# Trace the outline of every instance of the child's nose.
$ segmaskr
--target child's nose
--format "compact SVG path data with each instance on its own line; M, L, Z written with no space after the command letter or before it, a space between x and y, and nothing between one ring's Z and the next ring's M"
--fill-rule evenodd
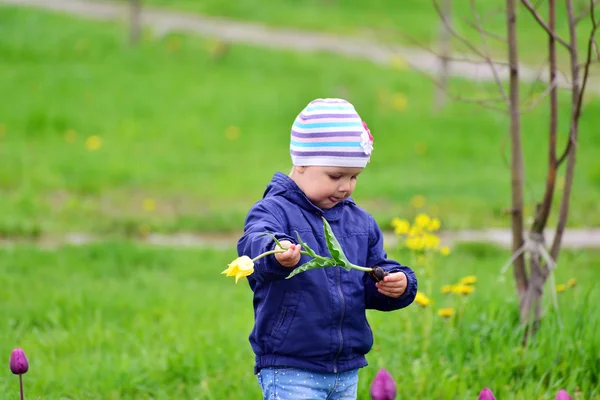
M342 192L346 192L350 190L350 183L348 182L342 182L338 188L339 191Z

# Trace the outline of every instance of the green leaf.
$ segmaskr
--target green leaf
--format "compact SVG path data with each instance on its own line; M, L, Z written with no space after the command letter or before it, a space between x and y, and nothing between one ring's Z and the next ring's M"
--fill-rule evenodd
M338 265L345 269L349 271L352 265L349 261L345 255L341 246L334 234L329 224L325 218L322 218L324 222L324 228L327 245L331 255Z
M287 248L283 247L283 246L275 236L267 232L266 232L259 234L259 236L263 236L266 235L271 236L278 246L279 247L282 249L286 249L287 251Z
M328 267L337 265L337 263L334 259L330 258L315 258L294 269L285 279L289 279L298 274L309 270Z
M307 244L303 242L298 232L296 231L295 231L297 236L298 242L302 247L304 249L305 249L308 254L309 255L314 258L320 257L307 245Z

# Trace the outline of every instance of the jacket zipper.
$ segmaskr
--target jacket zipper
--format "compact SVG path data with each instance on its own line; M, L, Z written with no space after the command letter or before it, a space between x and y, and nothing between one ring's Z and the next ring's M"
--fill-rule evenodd
M339 266L338 268L335 268L336 274L337 287L340 299L341 313L339 323L338 331L340 347L334 359L333 373L337 373L338 368L337 367L337 361L342 351L343 347L343 339L342 328L345 311L345 303L341 286L341 274Z

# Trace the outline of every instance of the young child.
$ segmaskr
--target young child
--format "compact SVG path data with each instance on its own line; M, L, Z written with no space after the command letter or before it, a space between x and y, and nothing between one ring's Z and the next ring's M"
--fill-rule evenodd
M250 342L256 356L255 369L265 399L357 399L358 368L368 365L365 356L373 345L373 335L366 317L366 309L389 311L405 308L412 303L417 291L417 279L410 268L388 258L383 248L382 232L371 215L357 205L350 196L356 187L357 178L370 159L373 137L351 103L341 99L316 99L308 104L297 117L292 127L290 149L293 167L289 177L277 171L264 192L263 199L254 204L246 218L244 233L238 243L238 253L252 258L277 246L272 238L261 233L270 232L289 250L256 260L253 274L247 277L254 294L255 325L250 336ZM334 267L306 271L286 280L291 271L312 258L301 254L295 232L319 255L330 256L325 240L322 216L327 220L350 262L363 267L379 266L390 273L383 281L375 283L367 273Z

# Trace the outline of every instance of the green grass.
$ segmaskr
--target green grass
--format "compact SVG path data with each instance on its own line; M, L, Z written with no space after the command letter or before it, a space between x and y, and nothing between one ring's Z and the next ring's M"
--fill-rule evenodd
M31 236L77 231L132 235L152 231L240 231L246 211L261 195L275 170L289 172L289 130L296 115L312 98L342 96L353 102L375 135L375 153L360 180L354 196L387 228L393 216L410 217L416 212L409 203L416 194L427 197L426 211L443 217L445 228L508 226L510 217L503 211L510 207L510 173L502 154L509 156L507 116L471 104L454 102L439 114L432 114L433 84L416 72L381 67L324 54L299 54L233 45L223 57L215 56L214 43L179 34L155 39L147 33L139 48L127 47L123 26L76 20L64 16L0 6L0 92L5 100L0 103L0 224L0 236ZM569 226L599 225L598 200L600 193L600 143L593 134L600 114L600 100L590 97L584 112ZM524 115L523 125L526 162L526 216L530 216L543 191L546 160L546 106ZM452 88L469 97L492 93L489 88L455 80ZM87 151L85 140L96 134L103 141L98 151ZM561 113L561 145L565 142L567 108ZM394 95L406 98L406 108L394 108ZM147 199L154 199L157 208L146 212L141 205ZM226 134L238 126L239 135ZM564 106L569 97L560 97Z
M26 398L61 399L170 399L174 398L219 399L260 398L260 392L252 372L253 356L247 339L253 323L251 292L244 279L237 284L220 273L235 255L235 251L180 250L140 247L122 242L50 251L26 246L0 249L0 318L0 353L7 357L15 346L24 349L30 361L30 371L24 376ZM560 387L573 394L579 386L583 399L599 399L600 320L594 306L600 299L598 290L592 290L600 275L600 253L591 251L563 252L556 273L557 284L576 277L578 285L557 296L564 329L560 330L555 312L550 309L535 340L525 350L519 346L521 335L517 326L517 304L509 274L507 281L498 281L499 268L509 254L494 247L464 244L433 268L431 281L421 277L421 289L435 300L432 306L424 309L416 305L395 313L368 312L375 337L375 347L368 356L369 366L360 371L360 398L367 398L370 381L380 367L386 367L398 381L399 398L474 399L481 388L491 387L499 399L551 399ZM464 298L439 293L439 287L471 274L477 275L476 292ZM17 399L18 379L6 368L0 376L0 391L5 399ZM446 321L436 315L439 307L457 307L459 315Z
M435 50L442 22L432 0L411 0L399 2L392 0L361 1L357 0L307 0L291 1L263 0L259 1L243 0L228 2L217 0L144 0L144 4L200 13L205 15L230 18L242 21L260 22L272 26L369 37L382 42L392 42L415 45L414 39L421 45L432 46ZM478 19L486 30L500 37L506 37L505 0L475 0L475 15L471 1L450 1L452 5L452 24L455 31L483 52L485 47L476 27ZM518 29L520 40L521 58L529 62L538 62L547 58L543 56L547 47L547 35L530 14L526 7L518 2ZM565 2L557 2L556 29L565 40L569 40L567 12ZM506 42L487 36L487 46L496 56L506 59ZM577 31L581 49L586 48L586 38L590 32L591 24L587 17L578 26ZM460 52L473 53L460 39L453 38L453 48ZM577 0L573 2L576 15L589 6L589 1ZM531 2L539 5L539 13L548 21L547 2ZM559 48L561 64L568 66L568 53ZM443 4L443 0L438 0L439 5Z

